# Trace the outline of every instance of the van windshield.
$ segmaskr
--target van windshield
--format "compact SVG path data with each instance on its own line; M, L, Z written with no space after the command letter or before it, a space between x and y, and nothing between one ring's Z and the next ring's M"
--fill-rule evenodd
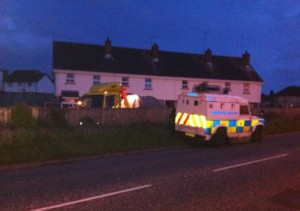
M240 115L249 115L249 110L247 105L240 105Z

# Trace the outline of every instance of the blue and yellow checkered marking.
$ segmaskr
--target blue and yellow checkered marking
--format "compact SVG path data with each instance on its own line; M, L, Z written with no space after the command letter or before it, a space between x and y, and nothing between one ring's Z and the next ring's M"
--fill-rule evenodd
M234 133L251 132L256 124L260 123L264 124L264 120L263 119L241 120L207 120L205 116L203 115L191 114L178 112L175 119L175 123L179 125L185 125L190 127L199 128L203 128L205 132L205 134L209 135L214 134L215 130L215 129L218 125L222 125L226 126L227 130L227 133Z
M264 124L264 120L262 119L255 119L251 120L207 120L207 126L204 133L210 135L214 133L214 128L219 125L223 125L227 127L227 133L235 133L250 132L252 131L254 126L258 123L260 123Z

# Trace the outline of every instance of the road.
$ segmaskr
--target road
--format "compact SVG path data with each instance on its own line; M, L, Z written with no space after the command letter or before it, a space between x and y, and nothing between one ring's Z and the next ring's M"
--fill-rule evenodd
M0 171L0 210L300 210L300 132L282 135L266 136L261 144L239 144L220 147L207 147L172 149L150 152L108 157L96 159L79 161L11 170Z

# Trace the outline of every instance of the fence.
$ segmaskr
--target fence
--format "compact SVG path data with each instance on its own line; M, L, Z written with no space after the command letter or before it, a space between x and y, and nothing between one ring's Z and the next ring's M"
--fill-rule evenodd
M151 108L129 109L109 109L87 108L82 109L61 109L66 112L65 116L70 125L78 125L82 119L87 119L92 120L96 123L103 124L129 123L142 122L148 121L149 122L156 122L165 123L169 120L172 110L171 108ZM253 109L253 115L259 115L260 111L263 110L265 115L272 115L274 114L282 116L288 116L292 117L300 115L300 108L265 108L263 109ZM0 123L4 124L9 122L11 113L11 107L0 107ZM32 113L34 118L41 117L46 117L49 113L49 109L40 107L32 107Z
M124 124L139 122L157 122L164 123L168 122L172 109L170 108L152 108L130 109L109 109L87 108L79 108L77 109L63 109L60 111L65 112L65 117L69 124L74 126L79 124L83 119L87 120L88 119L100 124L107 124L126 123ZM11 109L12 108L0 107L0 123L8 123L10 119ZM32 113L34 118L41 117L41 118L46 117L49 113L49 108L32 107Z

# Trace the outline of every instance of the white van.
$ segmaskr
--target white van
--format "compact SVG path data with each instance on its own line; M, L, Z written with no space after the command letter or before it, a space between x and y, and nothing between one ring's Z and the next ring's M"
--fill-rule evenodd
M219 146L225 144L228 140L235 139L257 142L262 140L264 125L264 119L251 115L249 104L247 100L243 98L235 96L216 94L192 92L180 94L177 103L175 123L175 130L183 133L187 136L195 138L202 141L211 142L214 144Z

